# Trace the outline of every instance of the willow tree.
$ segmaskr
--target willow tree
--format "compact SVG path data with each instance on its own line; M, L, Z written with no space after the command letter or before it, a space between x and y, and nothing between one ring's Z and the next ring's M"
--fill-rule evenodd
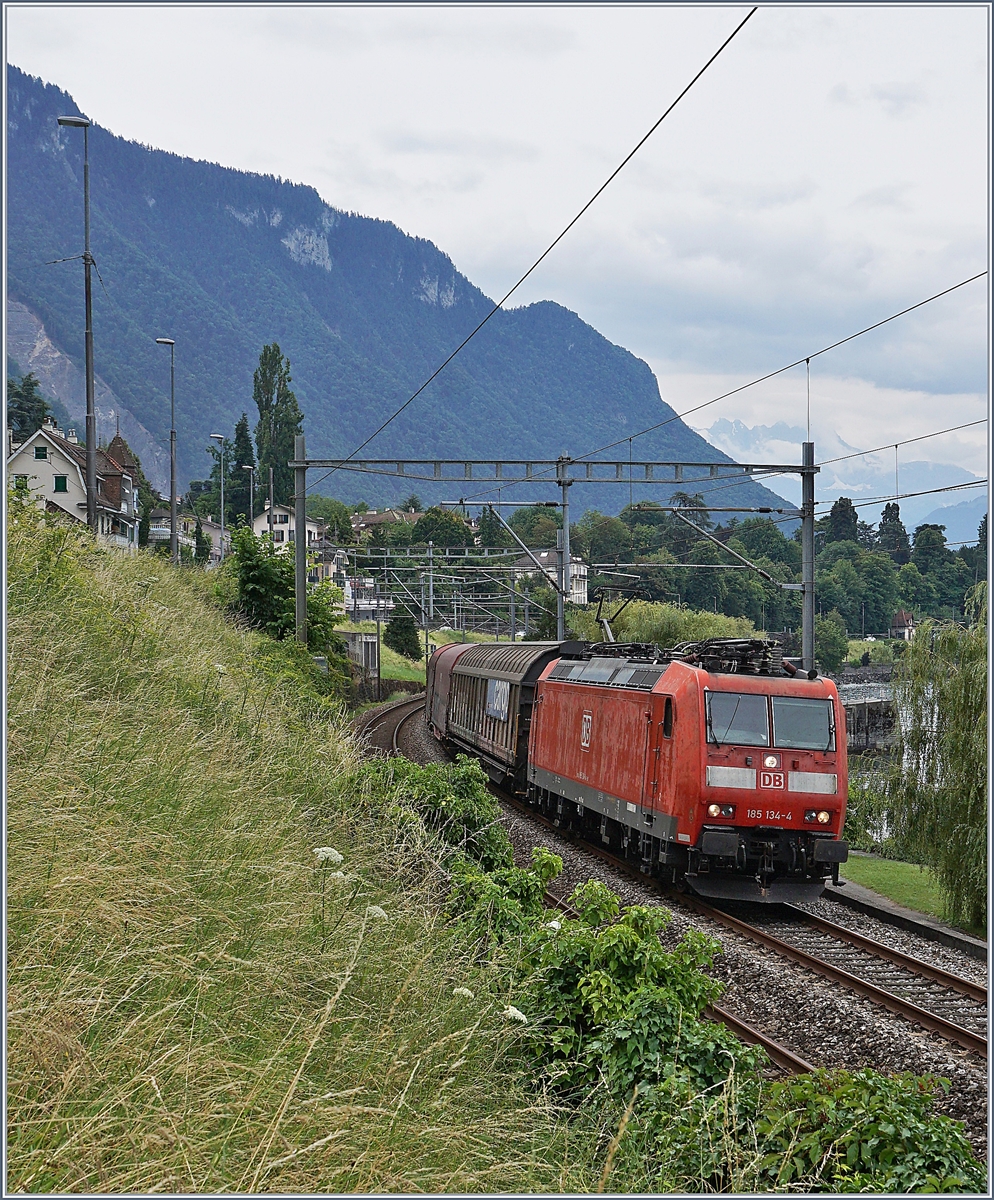
M944 894L950 919L980 927L986 923L987 869L987 591L983 582L968 593L967 611L970 624L928 622L919 627L895 674L895 700L900 716L900 759L893 787L895 834L933 872Z

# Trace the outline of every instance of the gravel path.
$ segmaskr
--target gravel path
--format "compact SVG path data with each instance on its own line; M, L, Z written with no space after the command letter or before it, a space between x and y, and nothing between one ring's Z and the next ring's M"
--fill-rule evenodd
M955 1047L703 917L676 909L664 937L674 943L691 926L713 935L724 947L711 973L727 985L721 1005L820 1067L870 1066L887 1073L904 1071L942 1076L951 1082L949 1094L937 1097L936 1108L963 1122L976 1152L986 1158L988 1095L986 1064L981 1059ZM566 898L575 886L595 877L605 883L627 904L660 905L658 893L586 852L555 832L542 827L505 805L504 818L519 866L530 861L532 846L544 845L563 859L563 872L551 890ZM806 906L810 910L945 969L981 982L986 978L984 965L962 954L824 900ZM449 757L420 721L411 720L402 732L402 750L417 761L444 761Z

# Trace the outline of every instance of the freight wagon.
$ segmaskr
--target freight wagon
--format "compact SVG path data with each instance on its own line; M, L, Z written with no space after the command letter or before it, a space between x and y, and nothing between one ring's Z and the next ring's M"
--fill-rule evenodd
M842 835L847 792L846 719L833 681L792 672L769 642L717 639L661 651L656 646L566 643L477 645L441 648L428 666L428 720L436 737L479 756L490 775L563 827L575 827L652 873L710 897L780 902L816 896L848 855Z

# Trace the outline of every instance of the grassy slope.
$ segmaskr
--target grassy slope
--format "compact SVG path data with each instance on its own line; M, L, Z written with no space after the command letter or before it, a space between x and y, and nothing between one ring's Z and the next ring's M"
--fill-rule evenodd
M375 815L376 796L356 796L350 773L356 751L341 731L342 713L304 692L256 636L232 629L199 595L197 577L173 573L161 559L93 553L72 531L32 532L22 514L9 545L8 1010L8 1182L12 1191L585 1191L592 1185L592 1141L519 1084L504 1002L438 919L427 854ZM312 846L335 845L345 856L343 879L317 866ZM476 999L453 996L458 986L470 987Z

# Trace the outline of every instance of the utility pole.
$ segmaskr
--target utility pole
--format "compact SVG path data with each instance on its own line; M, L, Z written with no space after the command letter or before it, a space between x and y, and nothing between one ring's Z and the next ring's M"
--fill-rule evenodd
M510 596L510 610L509 614L510 622L510 640L515 643L517 639L517 631L515 597L515 577L513 572L510 573L510 585L511 589Z
M175 405L174 338L156 338L157 344L170 346L170 395L171 399L170 446L170 555L173 566L179 566L177 502Z
M434 621L434 603L433 580L433 542L429 539L428 544L429 579L428 588L428 614L429 622Z
M296 465L294 469L295 485L295 602L296 638L298 642L307 645L306 589L307 557L306 500L306 465ZM304 464L306 457L305 438L302 434L295 436L294 457L297 464Z
M374 577L374 596L376 620L376 643L377 663L376 696L378 702L381 698L381 623L380 600L378 577Z
M814 631L815 597L814 532L815 511L814 488L814 469L805 469L802 474L802 540L802 668L806 671L813 671L815 667L815 646ZM814 468L814 442L805 442L802 446L802 468Z
M568 489L572 481L568 477L568 466L571 460L568 453L560 456L557 461L556 472L557 479L562 491L563 527L557 540L559 575L559 589L557 597L557 640L561 641L565 640L565 598L571 595L571 570L569 536L569 520Z
M90 240L90 197L88 151L88 130L91 122L82 116L65 116L57 118L59 125L84 129L84 160L83 171L84 193L84 255L85 342L86 431L85 470L87 525L96 534L98 522L97 506L96 433L96 424L94 394L94 364L92 318L92 288L91 269L94 261L91 253Z
M225 554L224 535L225 502L224 497L224 434L211 434L210 439L218 441L220 449L220 465L219 469L220 485L220 539L219 562L223 563Z
M268 470L269 480L269 500L268 529L270 540L270 552L274 552L273 537L273 527L274 517L273 513L274 495L274 470L271 465Z

